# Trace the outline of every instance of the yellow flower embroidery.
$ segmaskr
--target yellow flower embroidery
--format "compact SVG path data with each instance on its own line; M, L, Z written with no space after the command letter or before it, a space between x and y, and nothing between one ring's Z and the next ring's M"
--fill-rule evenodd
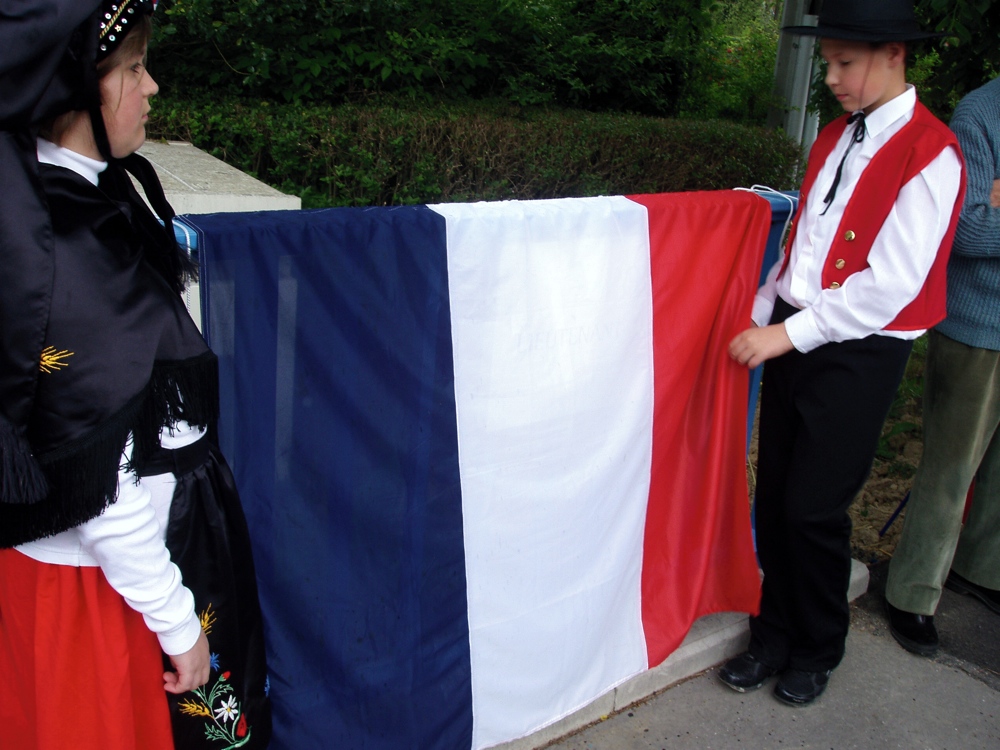
M212 717L212 712L207 706L202 703L189 700L185 700L178 703L178 707L181 713L192 716L199 716Z
M201 613L199 618L202 629L206 635L211 634L212 628L216 620L216 616L212 609L211 603L209 603L205 610Z
M47 373L51 373L55 371L60 370L68 366L63 360L74 355L74 353L67 350L58 351L52 346L48 346L42 351L40 365L40 371Z

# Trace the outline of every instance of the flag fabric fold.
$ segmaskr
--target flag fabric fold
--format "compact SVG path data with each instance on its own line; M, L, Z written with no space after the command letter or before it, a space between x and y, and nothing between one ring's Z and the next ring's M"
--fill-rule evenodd
M770 206L760 197L747 193L727 194L724 201L717 192L635 196L649 211L654 322L653 340L657 398L654 425L652 479L645 532L643 587L643 621L652 665L661 663L680 643L693 621L702 615L720 611L756 612L759 602L759 576L752 547L745 472L748 372L728 358L727 343L749 324L749 313L770 223Z
M220 358L223 416L219 434L241 489L254 544L267 637L277 747L486 748L527 734L570 713L670 655L698 616L718 611L755 611L759 595L744 468L748 372L729 360L724 345L747 321L770 221L768 202L745 192L712 193L197 216L184 217L198 234L205 335Z

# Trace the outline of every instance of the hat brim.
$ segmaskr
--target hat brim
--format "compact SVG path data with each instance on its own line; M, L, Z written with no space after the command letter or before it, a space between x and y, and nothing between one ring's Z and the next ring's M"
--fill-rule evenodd
M853 41L880 43L887 42L904 42L943 38L947 34L943 32L905 31L888 31L882 32L846 29L821 24L816 26L790 26L781 28L782 32L797 35Z

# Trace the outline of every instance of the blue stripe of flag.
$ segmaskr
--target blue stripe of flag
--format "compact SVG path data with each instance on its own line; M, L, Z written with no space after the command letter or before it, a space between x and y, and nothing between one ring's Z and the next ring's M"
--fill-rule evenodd
M220 358L222 404L221 443L237 478L251 531L265 620L275 722L273 749L296 750L307 747L468 749L472 735L471 675L444 218L421 206L390 209L337 209L186 217L198 229L206 337Z

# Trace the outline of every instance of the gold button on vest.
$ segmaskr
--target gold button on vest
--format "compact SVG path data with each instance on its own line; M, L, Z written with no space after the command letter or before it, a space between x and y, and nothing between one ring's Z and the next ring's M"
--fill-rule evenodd
M835 263L835 268L839 270L842 270L846 265L846 261L843 259L838 259Z
M841 285L837 282L832 282L829 287L831 289L836 289L840 288Z
M845 240L849 242L854 241L856 236L854 231L850 230L848 230L845 234Z

